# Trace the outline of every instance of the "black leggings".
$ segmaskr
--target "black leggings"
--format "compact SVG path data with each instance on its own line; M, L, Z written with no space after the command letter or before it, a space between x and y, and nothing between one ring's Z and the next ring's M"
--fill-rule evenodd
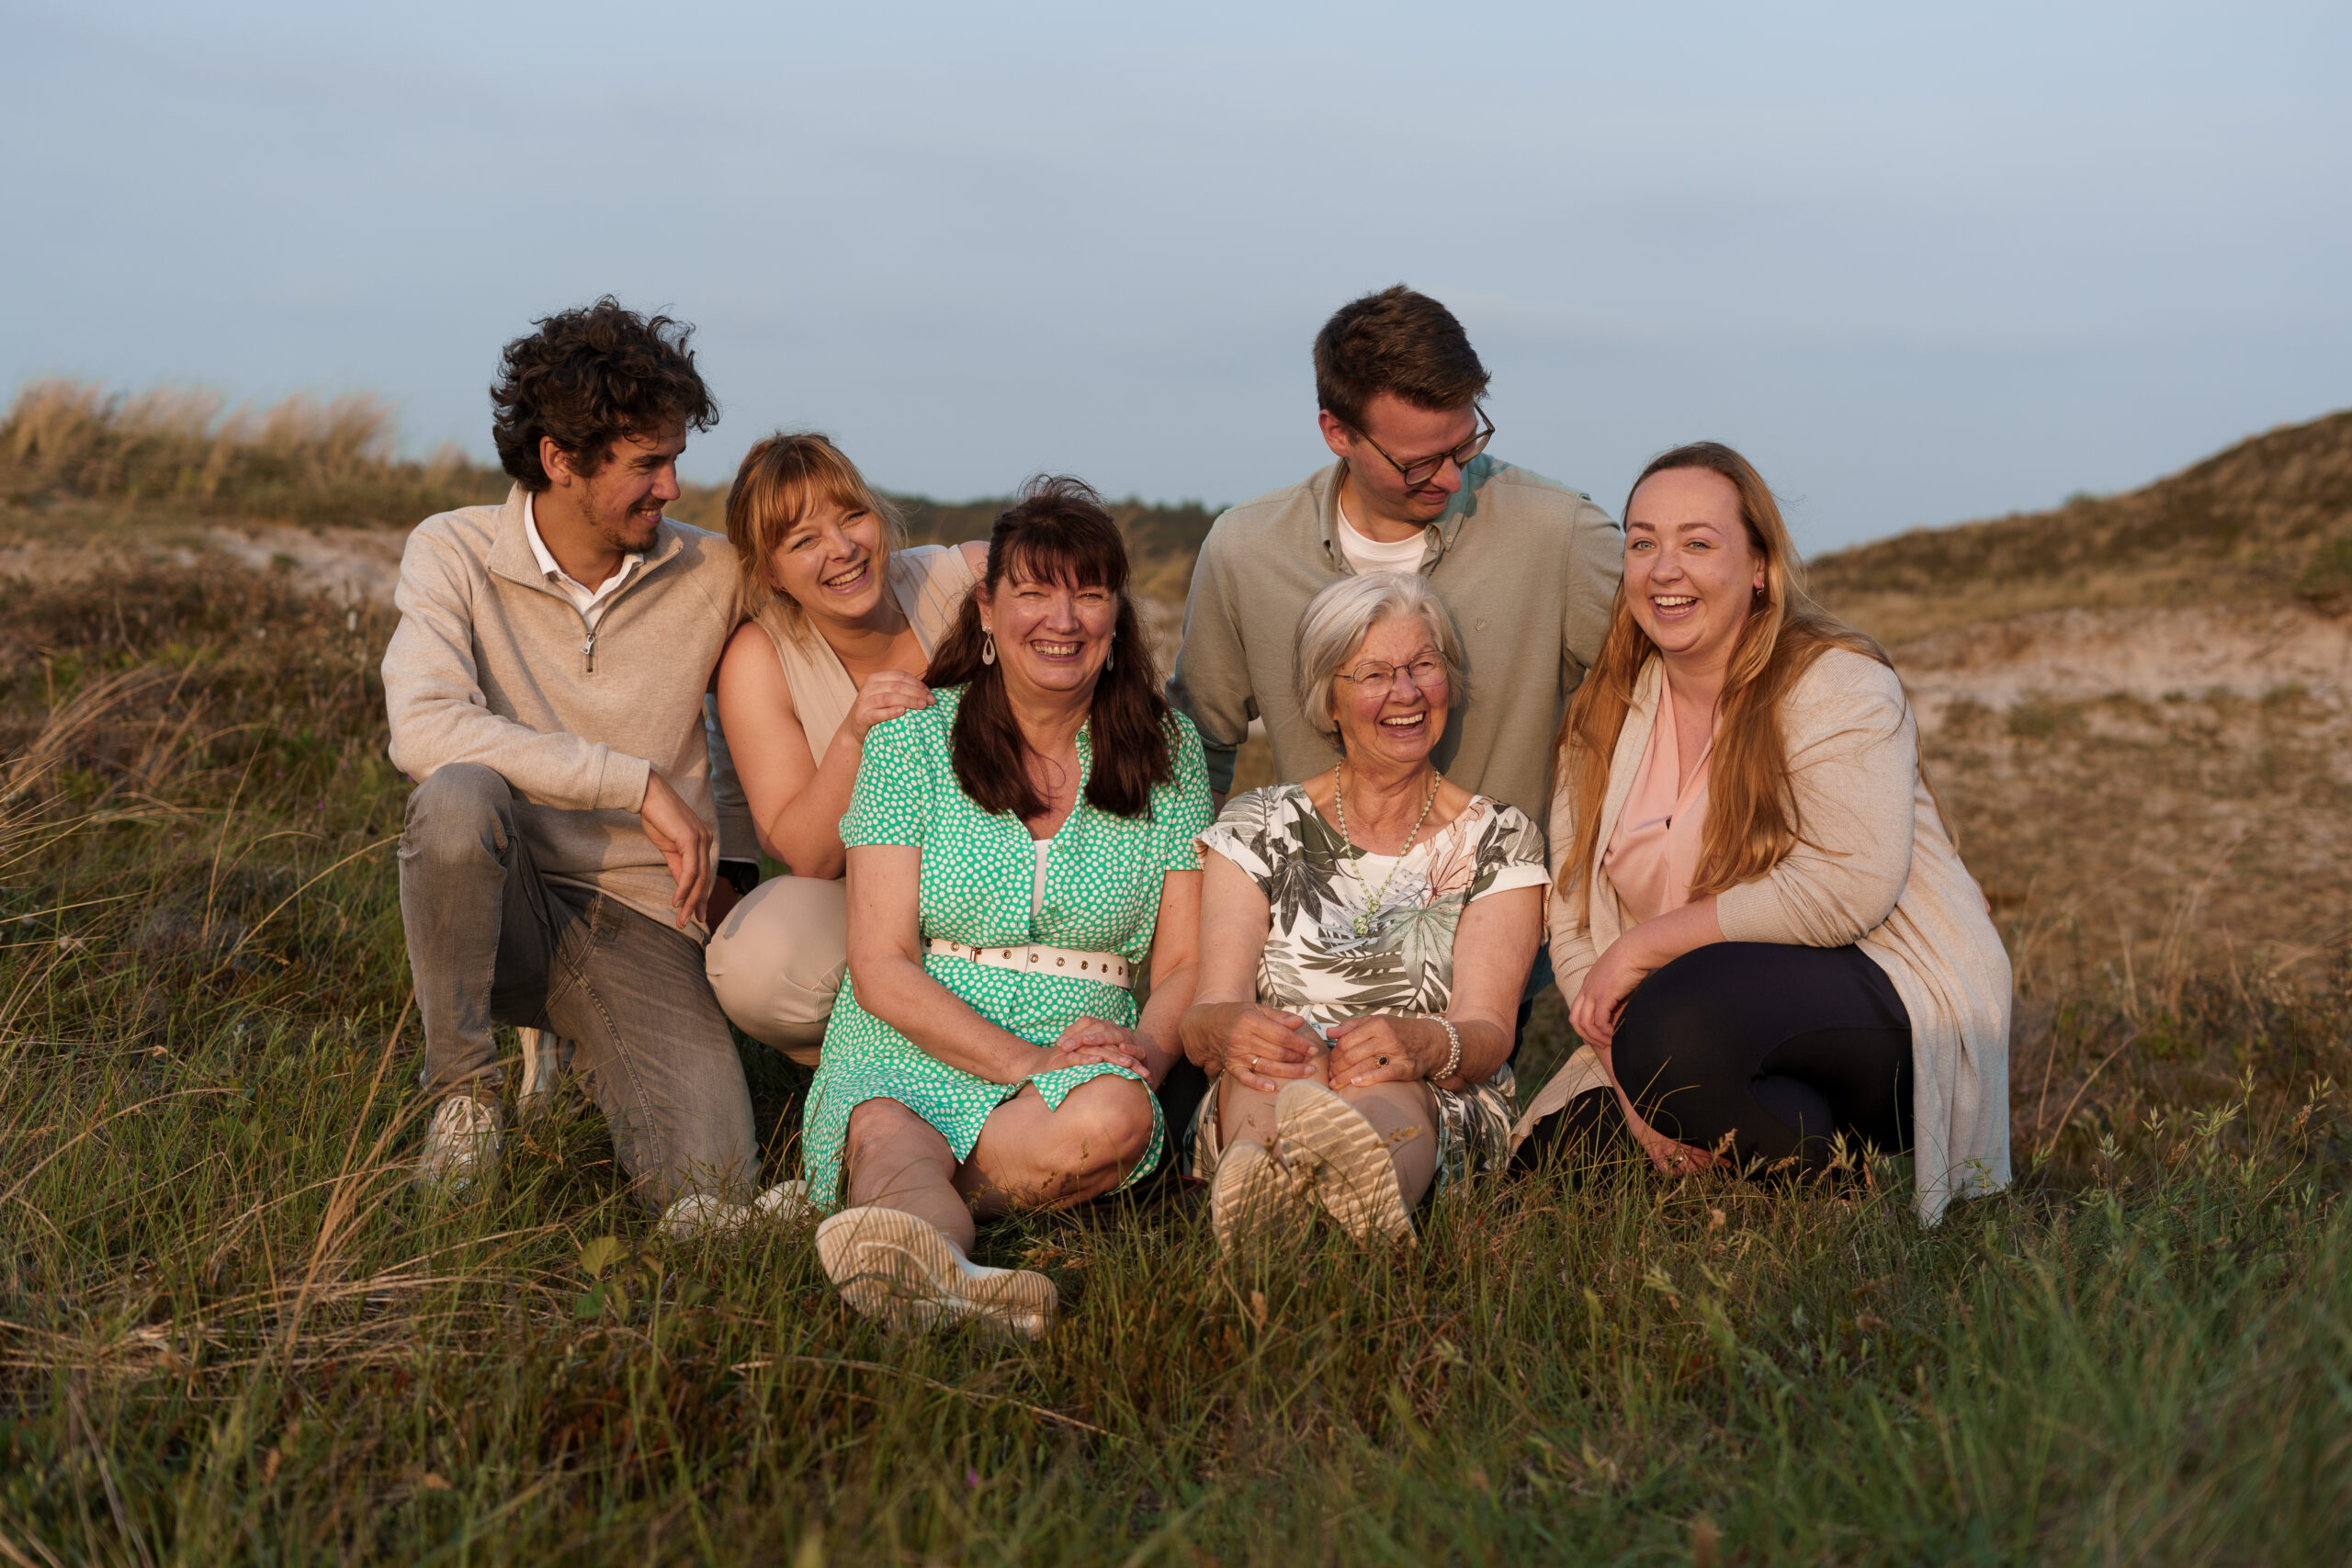
M1613 1035L1613 1071L1645 1120L1659 1132L1698 1147L1714 1149L1727 1135L1735 1160L1770 1164L1791 1157L1810 1171L1827 1164L1830 1139L1838 1134L1892 1154L1911 1148L1912 1040L1908 1013L1883 971L1856 947L1827 949L1770 943L1724 942L1699 948L1649 975L1630 998ZM1528 1145L1547 1148L1613 1109L1573 1103L1532 1134Z

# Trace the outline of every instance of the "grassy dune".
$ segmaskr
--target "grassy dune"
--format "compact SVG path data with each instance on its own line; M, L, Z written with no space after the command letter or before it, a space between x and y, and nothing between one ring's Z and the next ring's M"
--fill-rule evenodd
M662 1250L620 1190L602 1124L575 1095L517 1137L489 1191L447 1203L410 1191L418 1048L389 854L405 788L384 760L379 659L389 615L297 592L287 574L218 566L10 592L0 644L0 1557L15 1563L546 1560L1183 1563L1422 1562L2246 1563L2341 1561L2352 1530L2352 956L2312 912L2312 952L2290 965L2205 960L2206 948L2068 924L2069 903L2116 874L2113 842L2034 828L2017 805L2073 781L2100 717L1963 716L1930 746L2020 964L2021 1024L2012 1074L2018 1184L1920 1232L1901 1164L1815 1188L1758 1188L1628 1171L1576 1190L1555 1179L1480 1188L1435 1207L1412 1254L1361 1255L1328 1234L1300 1255L1220 1270L1197 1199L1178 1188L987 1231L982 1258L1048 1269L1069 1308L1047 1344L1011 1348L970 1333L894 1340L838 1304L798 1228ZM804 1073L754 1046L745 1056L771 1162L788 1162ZM2262 823L2311 808L2289 783L2181 764ZM1521 1055L1532 1077L1566 1041L1555 999ZM0 514L17 528L95 500L55 493ZM2207 904L2177 904L2183 930L2215 919Z
M1823 598L1861 626L1893 643L1973 623L2053 607L2101 608L2293 598L2341 611L2352 605L2352 410L2256 435L2138 491L2113 496L2078 496L2056 510L1943 528L1919 529L1838 552L1813 564L1814 583Z

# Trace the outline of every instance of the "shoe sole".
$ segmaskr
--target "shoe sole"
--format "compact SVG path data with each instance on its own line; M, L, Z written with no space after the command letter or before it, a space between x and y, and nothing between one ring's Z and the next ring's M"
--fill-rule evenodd
M1310 1215L1296 1177L1274 1152L1247 1140L1225 1150L1218 1163L1211 1193L1212 1226L1221 1253L1227 1254L1247 1244L1261 1242L1275 1248L1295 1246L1303 1236Z
M1042 1273L1016 1269L974 1279L965 1274L949 1242L935 1227L913 1215L888 1208L864 1207L835 1213L817 1227L816 1243L821 1265L854 1311L897 1328L929 1329L968 1318L1021 1340L1040 1338L1054 1326L1058 1308L1057 1291Z
M1388 1150L1378 1131L1358 1111L1330 1089L1305 1079L1286 1084L1276 1100L1276 1124L1285 1160L1295 1168L1307 1173L1307 1196L1360 1244L1371 1238L1411 1244L1415 1240L1409 1215Z

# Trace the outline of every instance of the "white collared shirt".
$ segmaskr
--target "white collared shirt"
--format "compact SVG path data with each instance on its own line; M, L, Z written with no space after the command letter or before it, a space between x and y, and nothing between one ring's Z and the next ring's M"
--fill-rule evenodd
M596 627L611 596L618 591L644 561L643 554L632 553L625 557L620 566L595 589L588 588L565 572L547 547L537 528L532 494L526 491L524 495L526 536L545 581L576 607L592 633Z

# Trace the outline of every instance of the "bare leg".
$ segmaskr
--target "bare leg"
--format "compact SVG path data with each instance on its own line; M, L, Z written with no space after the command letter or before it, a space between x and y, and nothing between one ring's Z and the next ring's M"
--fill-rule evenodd
M1049 1110L1033 1084L996 1108L987 1119L969 1159L955 1173L955 1186L974 1214L992 1218L1017 1207L1068 1207L1114 1190L1149 1147L1153 1121L1149 1090L1133 1079L1107 1074L1084 1082L1069 1093L1057 1110Z
M1434 1099L1426 1082L1381 1084L1337 1090L1340 1098L1369 1121L1387 1146L1407 1209L1417 1205L1433 1180L1437 1158Z
M882 1206L914 1214L944 1234L967 1256L976 1237L972 1214L956 1188L957 1166L947 1140L912 1110L890 1099L873 1099L859 1105L850 1115L843 1154L846 1207Z
M1276 1134L1275 1094L1248 1089L1230 1074L1224 1076L1218 1086L1219 1147L1230 1149L1237 1141L1248 1141L1272 1147ZM1328 1086L1329 1049L1318 1052L1306 1080Z

